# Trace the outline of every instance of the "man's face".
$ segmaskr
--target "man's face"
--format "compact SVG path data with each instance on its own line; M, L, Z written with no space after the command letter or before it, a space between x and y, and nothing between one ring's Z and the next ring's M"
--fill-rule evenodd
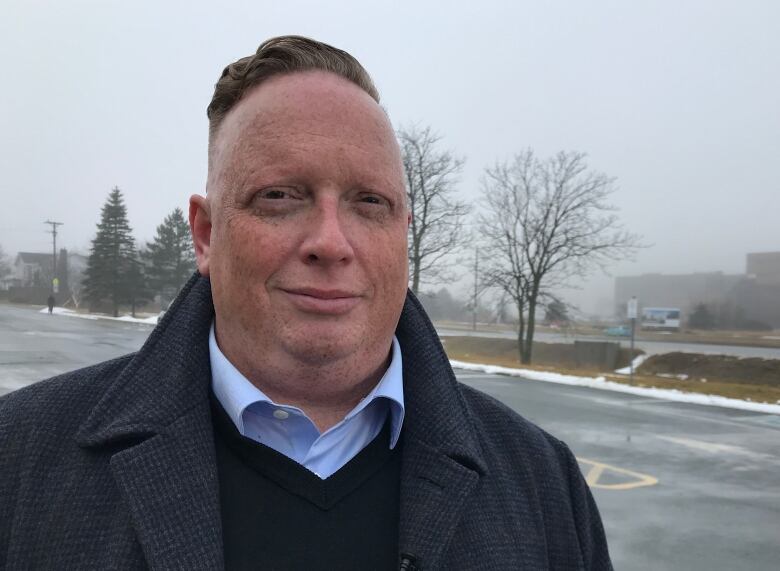
M367 358L387 351L403 305L408 277L406 240L408 220L401 163L393 131L379 105L356 86L330 73L305 72L271 78L244 97L226 117L219 130L212 149L207 198L193 197L190 212L200 273L210 276L220 345L230 358L251 369L252 355L262 352L275 363L304 362L314 365L352 357Z

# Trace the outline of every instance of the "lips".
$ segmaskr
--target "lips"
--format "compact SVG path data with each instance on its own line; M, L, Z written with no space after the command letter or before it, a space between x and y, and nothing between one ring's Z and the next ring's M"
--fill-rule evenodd
M326 315L338 315L347 313L358 304L362 296L356 292L338 289L325 289L305 287L301 288L282 288L281 290L293 305L302 312Z

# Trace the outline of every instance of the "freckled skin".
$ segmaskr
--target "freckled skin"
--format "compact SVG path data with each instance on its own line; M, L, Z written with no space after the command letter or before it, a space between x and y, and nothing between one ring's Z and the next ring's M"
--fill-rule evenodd
M230 361L251 381L273 399L303 408L322 430L338 422L376 384L386 368L392 338L404 301L408 276L406 241L409 216L406 206L401 160L393 131L382 109L362 89L337 76L321 72L303 72L272 78L251 91L227 115L212 146L206 197L191 197L190 218L200 273L211 278L218 344ZM299 293L314 288L316 298L324 291L343 299L322 301Z

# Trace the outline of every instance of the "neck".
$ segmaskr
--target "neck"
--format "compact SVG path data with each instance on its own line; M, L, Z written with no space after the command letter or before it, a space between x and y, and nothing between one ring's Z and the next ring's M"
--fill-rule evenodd
M341 367L330 367L313 370L309 367L285 372L264 370L263 374L257 374L246 377L274 402L294 406L300 409L310 418L317 428L322 433L342 421L347 414L364 398L369 394L381 379L388 366L389 356L369 374L347 376L347 371Z
M371 353L361 352L322 362L302 362L288 355L274 355L267 352L256 352L246 353L226 342L217 334L217 342L222 353L247 379L274 402L299 408L309 417L321 433L339 423L378 383L387 369L391 358L392 347Z

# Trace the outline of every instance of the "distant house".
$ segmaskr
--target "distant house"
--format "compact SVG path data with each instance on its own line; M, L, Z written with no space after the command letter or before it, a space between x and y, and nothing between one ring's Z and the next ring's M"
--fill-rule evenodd
M16 287L44 287L50 285L52 274L52 254L27 252L19 252L15 260L13 268L12 285Z
M3 282L8 291L8 299L13 302L24 303L45 303L52 289L52 253L18 252L12 267L12 273ZM86 257L79 254L71 254L65 249L60 249L57 258L57 270L55 275L58 279L58 290L55 296L57 303L64 303L70 298L72 293L70 283L80 284L86 264Z

